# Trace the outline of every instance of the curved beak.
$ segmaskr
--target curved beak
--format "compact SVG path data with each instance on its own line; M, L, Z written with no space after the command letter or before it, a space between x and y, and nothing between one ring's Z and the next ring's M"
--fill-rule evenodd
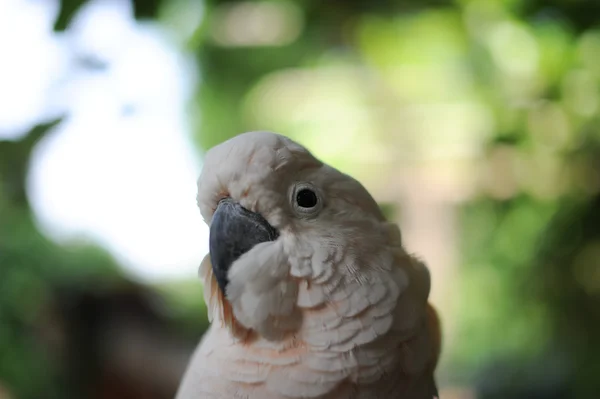
M210 228L209 245L211 263L215 277L220 288L225 295L228 282L228 272L231 266L238 258L258 244L264 242L273 241L277 239L279 235L278 231L273 227L259 214L248 210L228 197L220 201L213 216Z

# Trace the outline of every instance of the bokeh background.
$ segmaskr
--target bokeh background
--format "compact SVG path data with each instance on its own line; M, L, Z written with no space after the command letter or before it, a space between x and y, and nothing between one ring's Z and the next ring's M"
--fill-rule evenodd
M317 156L361 180L403 230L407 247L425 258L433 274L432 302L440 309L444 326L444 349L438 377L442 399L588 399L600 397L600 6L599 0L419 0L362 1L74 0L0 0L0 399L107 398L172 398L191 352L208 325L196 268L207 251L207 230L195 206L195 182L207 148L248 129L281 131L312 149Z

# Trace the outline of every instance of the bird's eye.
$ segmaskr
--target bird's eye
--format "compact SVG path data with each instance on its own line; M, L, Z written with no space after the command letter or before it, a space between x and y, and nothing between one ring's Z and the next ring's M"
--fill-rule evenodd
M310 218L315 216L320 212L324 205L322 195L318 188L307 182L302 182L293 186L290 198L293 209L297 216L304 218Z
M318 203L318 198L315 192L309 189L305 188L298 191L296 195L296 202L299 207L307 209L314 208Z

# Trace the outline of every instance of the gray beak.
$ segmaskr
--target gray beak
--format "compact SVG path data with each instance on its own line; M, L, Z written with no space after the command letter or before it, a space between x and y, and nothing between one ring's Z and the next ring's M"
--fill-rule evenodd
M242 255L259 243L277 240L279 232L267 222L260 214L252 212L243 207L229 198L226 198L220 201L213 216L210 228L209 245L211 263L215 277L220 288L225 295L228 282L228 271L232 264Z

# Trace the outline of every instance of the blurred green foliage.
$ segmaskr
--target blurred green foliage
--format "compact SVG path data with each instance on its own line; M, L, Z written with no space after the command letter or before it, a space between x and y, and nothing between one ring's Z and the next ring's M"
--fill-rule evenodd
M80 372L84 369L95 370L97 359L92 358L97 343L95 336L84 337L84 343L66 342L73 348L65 348L59 342L63 339L74 339L81 331L69 331L69 314L60 313L61 300L71 301L81 293L102 298L102 294L132 288L129 292L135 292L135 287L109 254L95 245L84 242L72 242L63 246L52 242L40 232L31 212L25 188L25 180L32 150L35 144L60 121L54 121L34 128L19 141L0 141L0 176L2 185L0 195L0 382L8 387L11 394L20 399L79 397L90 388L82 385L82 379L93 381L93 377ZM202 297L202 290L197 281L171 282L149 288L156 292L168 317L168 322L180 332L180 338L195 342L207 326L206 310ZM74 349L77 359L75 363L86 366L74 371L81 373L76 382L71 380L74 365L64 361ZM87 315L88 319L101 318L100 308L97 315ZM83 352L77 345L92 348ZM67 302L67 309L76 305ZM78 330L88 326L75 326Z
M20 141L0 141L0 174L2 186L0 193L0 373L3 380L19 398L36 398L42 396L49 398L64 398L65 393L59 379L62 371L58 363L48 355L39 327L48 303L52 301L57 287L63 285L76 285L100 287L104 284L111 284L120 277L120 271L109 255L95 246L75 243L66 247L61 247L50 241L40 233L31 214L25 188L25 181L32 148L58 121L36 127Z

